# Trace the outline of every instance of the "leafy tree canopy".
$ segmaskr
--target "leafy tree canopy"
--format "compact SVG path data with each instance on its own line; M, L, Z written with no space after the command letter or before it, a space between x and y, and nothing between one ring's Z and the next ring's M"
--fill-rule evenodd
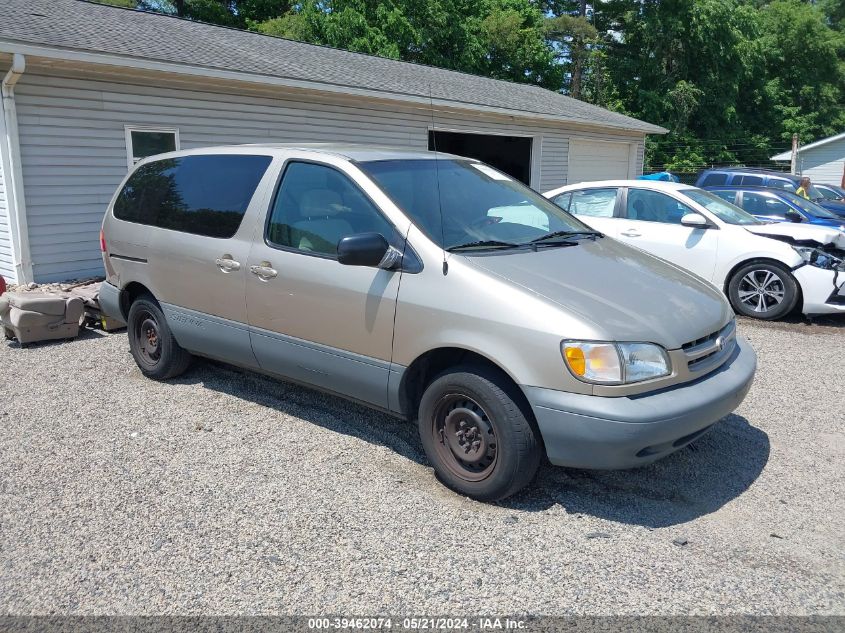
M788 147L793 132L806 142L845 131L845 2L834 0L500 0L100 0L115 5L160 12L370 54L542 86L667 127L671 134L649 139L647 153L650 168L695 171L710 163L762 164L775 152Z

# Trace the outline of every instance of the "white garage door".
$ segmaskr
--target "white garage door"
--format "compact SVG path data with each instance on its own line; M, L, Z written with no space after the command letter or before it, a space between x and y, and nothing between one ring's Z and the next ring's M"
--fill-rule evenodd
M634 145L630 143L590 141L570 139L567 184L575 184L581 182L614 179L624 179L633 177L635 173L633 166Z

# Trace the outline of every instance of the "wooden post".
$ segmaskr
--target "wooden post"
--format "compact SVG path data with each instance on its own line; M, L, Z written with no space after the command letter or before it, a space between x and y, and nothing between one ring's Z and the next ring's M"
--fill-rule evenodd
M796 175L797 156L798 150L798 134L794 133L792 136L792 141L791 164L791 174Z

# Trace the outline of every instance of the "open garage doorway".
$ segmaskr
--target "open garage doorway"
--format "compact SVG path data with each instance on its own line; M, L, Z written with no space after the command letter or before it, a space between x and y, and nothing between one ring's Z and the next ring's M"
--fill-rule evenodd
M450 132L430 130L428 140L429 149L474 158L487 163L518 180L530 186L531 168L532 138L526 137Z

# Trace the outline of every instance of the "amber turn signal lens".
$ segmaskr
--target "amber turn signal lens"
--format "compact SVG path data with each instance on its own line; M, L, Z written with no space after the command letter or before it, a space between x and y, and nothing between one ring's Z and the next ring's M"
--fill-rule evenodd
M574 373L579 376L584 376L586 369L586 363L584 353L580 348L572 347L567 347L565 350L565 357L568 365L572 371Z

